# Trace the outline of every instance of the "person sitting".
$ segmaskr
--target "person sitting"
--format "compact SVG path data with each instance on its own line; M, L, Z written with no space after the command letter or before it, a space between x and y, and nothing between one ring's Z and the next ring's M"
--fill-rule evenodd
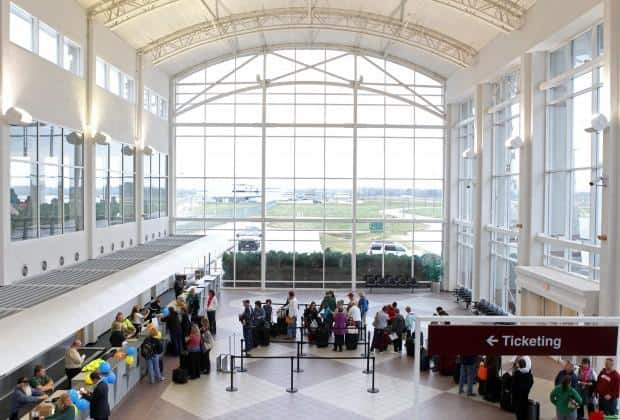
M520 359L517 364L517 368L513 374L512 389L513 408L514 408L517 420L528 420L529 394L534 382L533 377L524 360Z
M36 365L34 369L34 376L30 380L30 386L34 389L36 389L44 393L53 392L54 388L54 383L52 379L46 374L46 369L41 365Z
M37 389L32 388L27 377L21 377L18 381L12 396L10 414L10 420L18 420L20 417L20 410L26 406L37 403L47 398L47 395L43 392Z
M554 383L556 387L561 384L564 377L566 376L570 377L571 385L572 388L577 389L578 385L578 380L574 370L574 366L571 361L566 361L563 369L556 375Z
M395 333L397 337L393 340L393 344L394 352L398 353L402 353L402 337L406 329L406 325L404 317L400 313L400 311L397 307L395 310L395 316L392 321L391 330L394 335Z
M116 322L116 321L112 323L111 332L109 339L110 345L113 347L122 347L124 340L125 342L125 337L122 331L123 327L121 322Z
M54 414L46 417L41 416L38 420L72 420L76 419L78 411L77 407L73 403L69 394L68 393L64 393L59 396L57 403L56 401Z
M82 366L86 356L80 354L78 350L82 345L81 340L74 340L69 348L65 351L65 371L67 378L69 388L71 388L71 381L76 375L80 373Z
M344 307L338 307L336 312L334 315L333 330L335 339L334 344L334 351L338 351L342 352L345 339L346 332L347 326L347 320L348 318L344 311Z

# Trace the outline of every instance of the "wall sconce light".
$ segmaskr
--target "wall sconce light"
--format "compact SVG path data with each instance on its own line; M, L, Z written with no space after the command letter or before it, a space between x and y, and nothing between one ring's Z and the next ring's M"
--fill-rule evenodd
M476 152L471 148L469 148L463 152L462 157L465 159L474 159L477 157Z
M519 149L523 146L524 142L520 136L513 136L508 139L507 139L505 143L505 147L512 150Z
M603 113L597 113L592 115L589 126L584 129L585 132L590 133L599 133L605 130L609 125L609 120Z
M33 120L32 116L26 111L20 108L16 107L10 107L4 114L4 119L8 125L22 126L26 126L32 124Z
M153 147L149 146L145 146L143 150L143 153L148 156L150 156L154 154L155 153L155 149Z
M103 145L109 145L111 142L110 136L107 134L103 132L98 132L93 135L93 140L94 140L96 144Z
M80 145L84 143L84 135L80 133L76 132L71 132L65 136L66 139L69 144L76 145Z
M122 149L122 151L123 155L128 156L133 156L135 152L135 146L128 145L124 145Z

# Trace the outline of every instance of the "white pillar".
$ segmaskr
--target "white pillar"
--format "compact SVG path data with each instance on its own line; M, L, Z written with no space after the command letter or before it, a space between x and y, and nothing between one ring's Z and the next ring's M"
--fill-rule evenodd
M603 134L603 173L608 176L608 188L602 188L602 234L607 236L607 240L601 241L599 316L613 316L620 315L620 289L617 278L620 268L620 250L618 246L618 236L620 232L620 205L619 201L620 197L620 150L618 143L620 139L620 3L616 0L604 0L604 35L605 57L601 106L601 111L608 116L610 124Z
M171 77L169 85L168 116L169 143L168 164L168 212L169 224L168 231L169 235L175 234L176 199L176 146L175 129L172 120L176 105L175 79ZM142 91L139 95L143 96Z
M458 113L458 105L451 104L447 106L447 125L444 152L444 200L445 204L444 229L444 253L443 257L444 265L444 276L443 287L453 291L456 287L458 282L457 255L457 244L458 228L452 221L458 218L459 195L458 182L458 173L459 151L457 134L459 128L453 129Z
M490 299L490 237L485 228L491 221L491 157L492 127L488 111L490 95L490 89L488 85L481 84L476 86L474 97L475 107L475 144L476 158L474 162L474 206L473 223L474 247L473 276L473 300Z
M0 286L6 285L10 283L6 266L7 258L7 251L10 241L10 208L9 191L10 173L9 142L9 130L0 117ZM3 114L10 105L10 98L6 98L7 93L5 89L6 78L4 73L7 61L8 39L9 2L3 1L0 4L0 114Z
M85 79L86 83L86 124L89 129L85 131L84 136L84 225L87 241L87 247L88 251L87 258L95 258L98 254L96 250L95 238L96 226L96 201L95 197L96 185L96 148L92 136L96 128L93 114L95 77L95 59L96 61L94 34L94 18L89 16L87 19L87 35Z
M520 134L523 141L523 145L520 151L519 174L519 218L520 230L518 254L518 265L522 266L537 265L543 265L543 245L535 239L536 234L544 231L544 210L545 160L545 93L538 88L539 84L545 80L546 68L546 58L544 52L524 54L521 59L521 71Z
M143 127L142 127L144 107L144 84L143 55L139 53L136 56L136 73L135 77L136 83L136 103L134 117L134 123L135 167L136 172L135 189L135 206L136 220L137 244L142 244L145 242L144 227L144 153L145 139L142 138L143 134Z

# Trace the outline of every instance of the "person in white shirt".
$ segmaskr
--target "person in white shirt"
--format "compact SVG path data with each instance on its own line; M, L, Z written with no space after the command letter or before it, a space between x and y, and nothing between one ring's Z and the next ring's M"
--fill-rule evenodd
M287 337L294 340L296 338L296 334L297 320L299 316L298 302L295 296L294 291L289 291L288 296L287 303L281 308L287 311Z
M206 308L207 317L209 322L209 328L210 332L214 337L216 334L216 312L218 304L218 301L216 296L214 290L209 290L207 299Z
M361 328L361 321L362 321L360 308L359 308L357 304L353 301L349 309L348 313L349 319L353 322L355 326L359 329Z
M71 384L71 379L81 372L81 369L86 356L80 354L78 350L82 345L81 340L75 340L71 345L66 351L65 356L65 370L66 374L69 384Z

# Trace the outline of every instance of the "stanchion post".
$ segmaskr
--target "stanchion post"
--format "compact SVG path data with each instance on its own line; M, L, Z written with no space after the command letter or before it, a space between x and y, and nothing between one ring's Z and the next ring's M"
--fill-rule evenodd
M301 333L300 347L299 354L302 356L306 356L303 351L304 337L304 331L305 329L304 324L304 320L302 316L301 319L301 325L300 329Z
M234 369L235 359L235 355L231 355L231 360L230 379L230 386L226 388L227 393L228 392L234 392L238 391L238 388L234 387L234 375L235 367Z
M244 373L242 372L247 372L247 368L244 367L244 361L245 345L245 341L246 340L242 339L240 341L240 367L238 368L238 372Z
M298 373L303 373L304 371L304 370L300 368L300 361L301 349L302 343L298 341L297 346L296 364L296 368L295 372Z
M286 392L291 393L296 393L298 390L295 388L294 387L293 367L294 362L294 358L292 355L290 358L290 388L288 388L287 387Z
M372 362L373 366L372 375L372 387L367 389L368 393L372 393L374 394L379 392L379 389L375 387L375 358L373 355Z
M366 362L366 368L363 372L364 374L368 374L372 373L374 379L374 356L373 359L373 369L371 372L370 367L370 350L368 342L369 344L370 337L368 337L366 345L365 344L366 350L366 356L365 354ZM369 331L368 336L370 336L370 332Z
M364 345L364 352L359 355L362 357L367 357L369 352L368 339L366 339ZM362 328L360 336L363 338L365 338L366 334L366 329L365 324Z

